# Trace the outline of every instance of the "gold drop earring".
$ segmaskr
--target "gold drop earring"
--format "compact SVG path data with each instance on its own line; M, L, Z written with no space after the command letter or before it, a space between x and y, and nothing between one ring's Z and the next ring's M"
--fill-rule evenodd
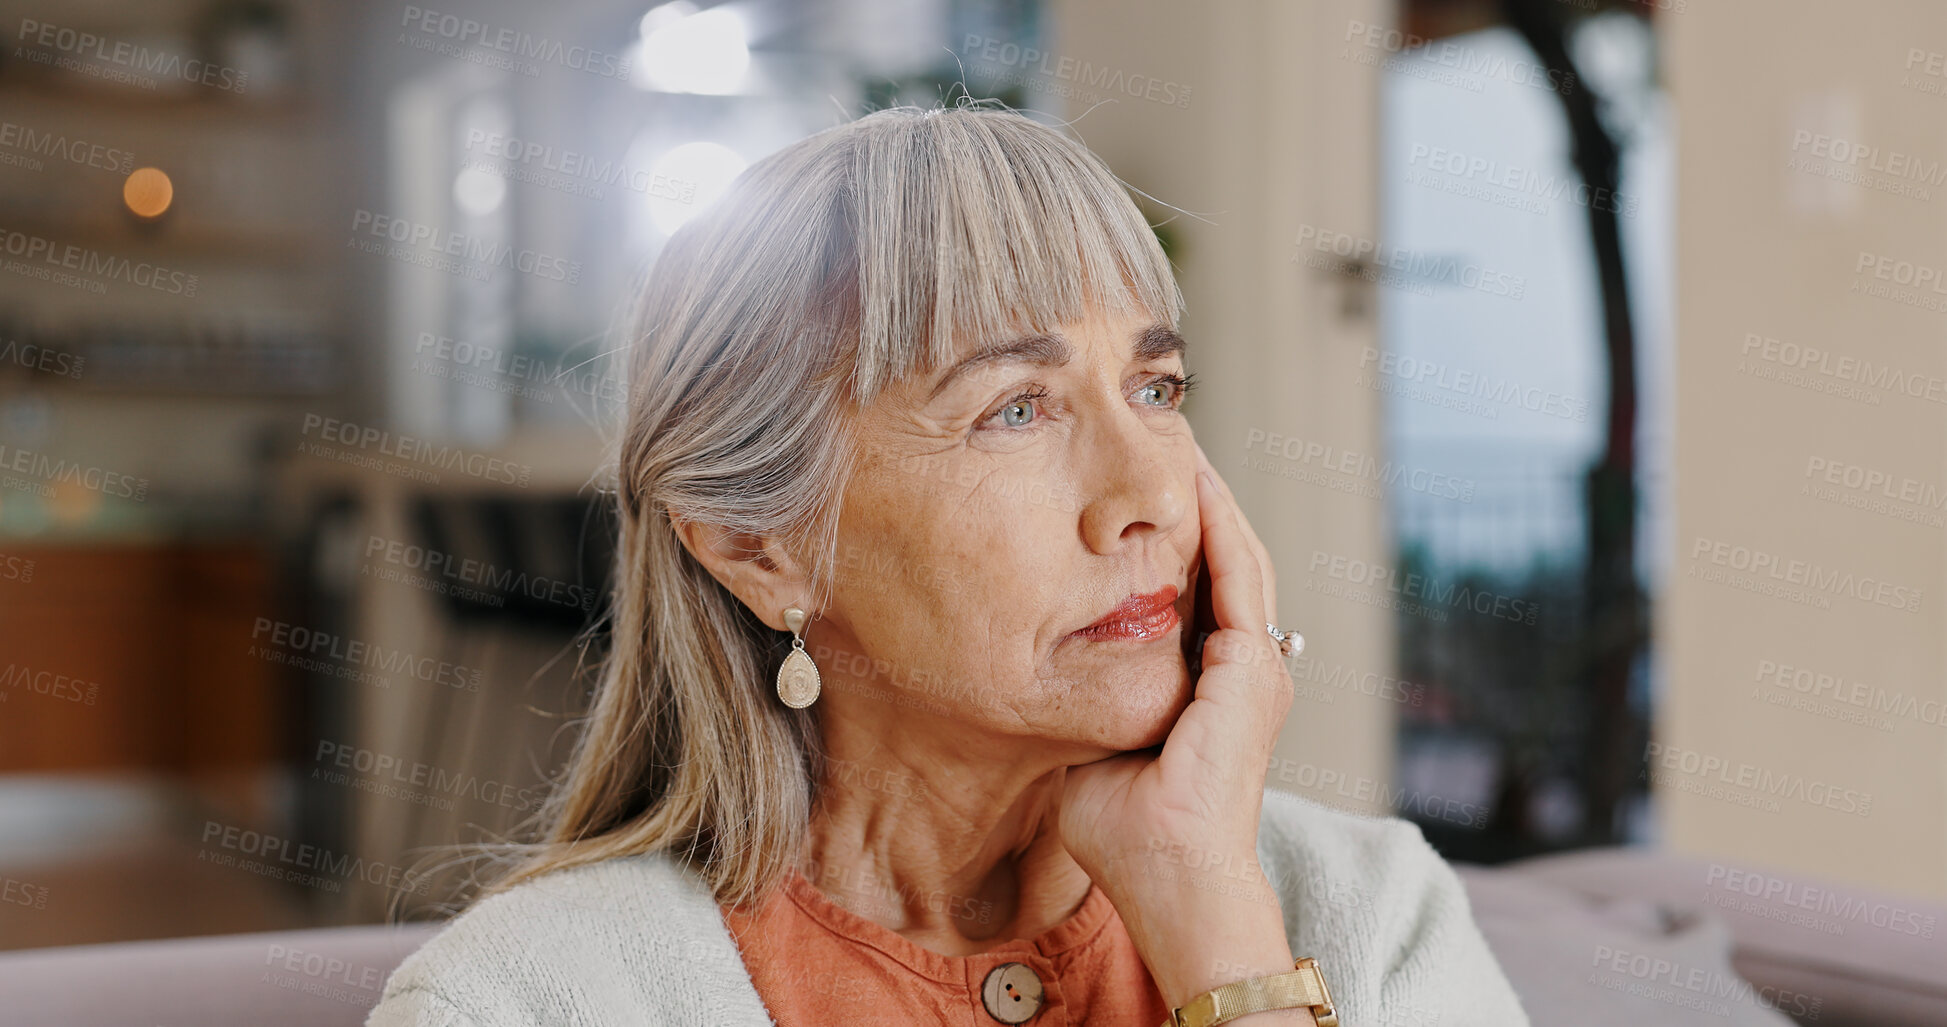
M810 706L820 695L821 681L818 669L806 652L803 637L806 614L799 608L791 607L782 612L787 627L793 635L792 650L785 658L777 674L776 685L779 697L789 708L800 709Z

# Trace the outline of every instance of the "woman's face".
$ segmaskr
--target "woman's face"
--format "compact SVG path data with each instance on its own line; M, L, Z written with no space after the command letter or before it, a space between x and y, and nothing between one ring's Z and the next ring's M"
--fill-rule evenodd
M1200 555L1195 442L1181 412L1183 357L1178 336L1147 318L1098 314L1047 336L985 341L942 369L897 384L863 412L857 425L858 465L842 501L833 600L806 638L835 698L854 713L914 725L929 712L970 740L1001 734L1075 743L1061 752L1135 749L1160 743L1193 692L1184 655Z

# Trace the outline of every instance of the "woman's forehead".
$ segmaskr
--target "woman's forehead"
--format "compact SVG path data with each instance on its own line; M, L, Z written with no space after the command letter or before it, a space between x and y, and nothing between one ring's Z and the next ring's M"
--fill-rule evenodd
M996 371L1019 361L1050 368L1068 365L1087 346L1090 335L1107 342L1107 356L1139 362L1159 360L1184 353L1187 343L1175 329L1144 314L1124 316L1098 315L1088 321L1072 323L1049 331L1024 330L1018 334L968 342L957 347L952 356L938 368L922 370L905 382L921 401L930 401L961 382L981 380L982 371Z
M1174 327L1146 312L1106 313L1096 310L1083 319L1041 329L1025 324L1006 332L981 335L956 335L947 357L927 371L949 370L964 363L1016 356L1053 363L1062 362L1049 356L1082 346L1091 335L1110 342L1115 350L1138 360L1159 359L1185 352L1188 343Z

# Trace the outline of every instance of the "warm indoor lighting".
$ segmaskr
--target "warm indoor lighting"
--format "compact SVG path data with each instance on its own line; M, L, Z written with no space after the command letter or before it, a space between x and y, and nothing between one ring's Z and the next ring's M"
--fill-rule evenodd
M173 185L169 177L160 169L152 167L142 167L132 172L125 182L123 193L125 203L132 212L143 218L156 218L167 211L173 199Z

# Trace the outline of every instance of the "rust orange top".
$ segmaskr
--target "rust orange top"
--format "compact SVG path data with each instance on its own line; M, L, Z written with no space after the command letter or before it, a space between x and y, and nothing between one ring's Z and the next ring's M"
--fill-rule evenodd
M1157 1027L1169 1013L1110 899L1095 884L1075 913L1032 939L1013 939L973 956L950 956L927 950L894 931L834 902L795 867L779 890L753 912L720 907L758 993L779 1027L843 1024L939 1024L986 1027L1001 1023L1025 1023L1032 1027Z

